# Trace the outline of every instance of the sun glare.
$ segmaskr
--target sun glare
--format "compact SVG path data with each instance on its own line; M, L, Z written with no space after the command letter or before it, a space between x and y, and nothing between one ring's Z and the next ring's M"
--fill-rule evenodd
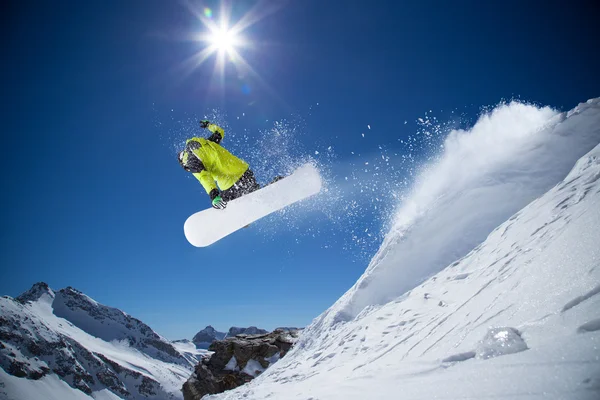
M216 49L214 50L223 51L230 53L235 50L236 45L239 45L241 41L238 35L231 31L231 30L220 28L212 33L209 38L209 43Z
M203 31L189 35L188 38L199 45L199 51L182 62L180 66L183 76L188 76L210 59L214 59L213 79L223 88L225 85L226 71L230 65L238 72L237 77L243 76L247 79L251 79L263 86L272 94L276 95L273 89L269 87L244 58L244 53L248 50L256 50L260 45L243 35L245 30L267 16L274 13L281 8L283 2L274 2L270 0L260 0L249 10L234 21L232 14L233 0L220 0L220 10L213 10L207 7L199 7L187 0L182 0L189 10L203 26ZM248 82L242 82L240 89L241 93L249 95L251 86Z

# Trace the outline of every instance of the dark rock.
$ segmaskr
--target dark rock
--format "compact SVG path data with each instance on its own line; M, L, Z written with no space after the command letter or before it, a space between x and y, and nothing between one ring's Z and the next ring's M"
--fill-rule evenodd
M40 345L36 341L32 341L27 344L27 349L32 355L37 356L48 355L52 354L50 349L48 347Z
M92 389L88 386L91 384L93 385L94 381L92 377L86 374L76 374L73 378L73 387L89 395L93 394L92 393Z
M96 377L101 384L106 387L112 387L110 388L118 387L121 385L120 384L118 376L112 371L108 370L104 370L97 373L96 372Z
M209 368L201 362L196 368L195 372L189 380L183 386L183 390L184 400L193 399L199 399L208 394L214 394L221 393L227 390L231 390L248 382L253 378L249 375L232 372L225 372L215 376Z
M148 397L149 396L154 396L158 393L154 390L156 390L156 386L160 385L155 381L145 376L144 376L141 383L139 387L139 393L144 396Z
M50 369L49 368L41 367L39 371L35 370L31 371L29 374L28 378L35 380L41 379L42 377L46 376L49 371L50 373Z
M205 395L218 393L235 388L251 380L288 352L298 337L299 331L280 328L270 333L252 334L239 334L234 337L228 337L223 340L215 341L210 345L209 350L214 352L211 356L203 358L201 362L196 366L195 371L183 387L184 400L199 400Z
M54 293L45 282L38 282L32 286L32 288L15 298L15 300L22 304L26 304L27 302L39 300L40 297L45 294L49 295L50 299L54 297Z
M144 344L151 346L160 351L165 353L174 358L181 358L181 354L169 343L162 340L150 339L145 339Z
M12 362L9 367L7 372L12 375L20 378L27 377L28 375L28 371L26 367L26 364L21 362L16 361L12 361Z

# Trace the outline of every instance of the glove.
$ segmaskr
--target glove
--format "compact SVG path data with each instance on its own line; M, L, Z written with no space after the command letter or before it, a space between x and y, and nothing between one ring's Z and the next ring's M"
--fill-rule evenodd
M226 208L227 202L222 199L221 196L216 196L212 201L212 207L216 209L221 209L221 210Z
M200 122L199 120L200 127L205 129L206 128L209 126L210 122L207 120L201 120Z

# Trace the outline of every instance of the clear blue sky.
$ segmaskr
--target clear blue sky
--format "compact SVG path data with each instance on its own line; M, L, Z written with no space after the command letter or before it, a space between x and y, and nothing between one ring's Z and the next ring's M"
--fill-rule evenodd
M373 197L381 197L389 206L395 204L380 179L396 179L398 175L355 181L350 189L341 181L364 161L379 159L382 145L389 153L405 151L398 140L416 132L416 120L430 110L442 118L450 109L473 114L479 107L516 97L565 110L600 93L597 19L591 2L503 2L355 1L290 0L244 31L253 46L239 51L257 74L240 74L229 64L222 80L213 78L214 57L187 74L181 64L205 45L182 38L206 29L182 2L150 0L110 1L11 2L2 6L2 201L2 237L0 294L15 296L42 280L57 290L71 285L103 303L127 311L170 339L189 337L209 323L222 331L233 325L266 327L305 325L334 302L361 275L379 243L380 235L368 236L361 227L376 229L383 223ZM318 203L282 218L271 217L208 248L198 249L188 244L181 229L187 216L209 205L202 188L181 169L175 158L175 144L199 132L194 121L215 109L230 128L223 144L249 160L264 160L256 143L275 122L286 118L297 131L290 153L295 159L307 154L321 161L334 193L322 193L326 213L317 212ZM232 16L238 18L258 4L254 1L236 1ZM342 210L355 195L361 205L354 214ZM355 190L363 185L380 189L362 197ZM358 244L348 238L351 229L363 232ZM219 2L205 1L217 19ZM259 14L271 7L268 1L253 9ZM336 159L324 158L330 145Z

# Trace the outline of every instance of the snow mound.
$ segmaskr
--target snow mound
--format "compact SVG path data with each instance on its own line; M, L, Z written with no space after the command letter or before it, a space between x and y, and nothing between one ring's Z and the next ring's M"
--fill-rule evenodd
M476 357L482 359L487 359L504 355L516 353L527 350L528 348L519 331L514 328L508 327L502 328L494 328L490 329L483 340L479 344L476 350Z

